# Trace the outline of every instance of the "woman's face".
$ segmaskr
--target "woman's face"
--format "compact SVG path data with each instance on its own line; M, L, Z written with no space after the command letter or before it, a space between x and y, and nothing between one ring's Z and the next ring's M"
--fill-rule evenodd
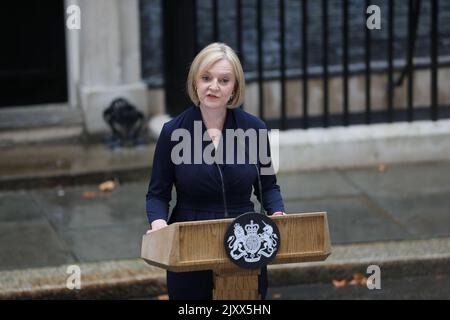
M199 73L196 80L196 87L197 93L200 103L203 107L214 108L219 108L226 107L231 97L234 93L235 84L236 80L231 63L227 59L222 59L213 64L210 68Z

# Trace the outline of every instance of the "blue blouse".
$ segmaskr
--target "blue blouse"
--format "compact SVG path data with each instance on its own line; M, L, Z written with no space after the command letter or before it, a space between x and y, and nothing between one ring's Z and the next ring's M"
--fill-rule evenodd
M202 124L202 136L206 130L199 107L192 106L164 125L156 145L151 177L146 198L146 210L149 223L157 219L163 219L170 222L217 219L224 218L224 201L220 169L222 174L229 217L235 217L246 212L254 211L254 205L250 200L252 189L260 202L258 177L255 164L251 164L248 160L243 164L239 164L235 161L231 164L226 163L226 129L267 129L265 123L258 118L238 108L228 109L220 143L223 145L223 164L207 164L203 159L201 164L187 163L175 164L171 159L172 148L181 141L171 141L172 133L175 129L182 128L187 130L191 137L191 159L194 160L194 120ZM263 197L263 208L270 214L279 211L285 211L282 198L275 174L271 175L260 175ZM175 185L177 197L176 205L169 218L169 204L173 185ZM204 141L198 144L203 150L213 142ZM258 158L258 168L271 165L262 165ZM266 136L267 147L269 142Z

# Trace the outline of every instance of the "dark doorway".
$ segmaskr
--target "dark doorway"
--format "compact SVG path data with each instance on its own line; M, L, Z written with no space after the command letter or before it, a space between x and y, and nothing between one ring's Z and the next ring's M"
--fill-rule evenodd
M27 2L15 1L1 1L0 6L0 37L2 44L2 49L0 53L0 106L31 105L42 103L67 102L66 56L65 49L65 13L63 0L32 0Z
M196 32L195 12L196 8L195 4L196 0L164 0L162 2L163 16L164 52L165 86L166 112L172 116L176 116L192 104L186 92L186 81L190 65L196 53Z

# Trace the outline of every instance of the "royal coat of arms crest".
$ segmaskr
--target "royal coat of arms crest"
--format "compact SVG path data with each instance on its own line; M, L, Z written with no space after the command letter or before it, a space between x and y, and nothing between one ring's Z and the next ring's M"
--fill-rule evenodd
M232 260L234 262L241 266L246 267L237 262L243 259L247 264L259 266L262 264L267 264L276 254L279 242L279 233L277 229L274 233L275 224L267 217L260 214L252 213L250 214L257 215L247 223L238 221L239 217L233 222L232 227L230 226L228 234L226 238L226 243L228 254ZM263 217L269 220L264 221Z

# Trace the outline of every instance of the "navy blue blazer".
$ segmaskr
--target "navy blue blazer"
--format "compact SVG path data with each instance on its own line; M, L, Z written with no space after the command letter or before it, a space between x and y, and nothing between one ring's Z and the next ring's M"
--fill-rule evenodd
M157 219L163 219L170 222L218 219L224 217L224 201L221 176L218 170L220 169L223 177L225 189L225 196L229 217L235 217L246 212L254 211L254 206L250 199L253 187L256 197L260 201L257 173L255 165L247 161L243 164L227 164L225 160L221 165L203 163L199 164L189 163L174 164L171 159L172 148L180 141L171 141L171 133L178 128L183 128L190 132L192 139L194 138L194 121L202 121L202 134L206 131L206 127L203 123L200 108L195 106L191 106L175 118L164 124L156 145L151 176L146 199L146 210L149 223ZM239 108L228 109L220 143L225 145L226 139L225 129L268 129L263 121ZM263 206L269 215L279 211L285 211L282 198L275 174L271 175L261 175L261 181L263 196ZM169 206L173 184L176 188L177 202L169 218ZM203 150L213 142L205 141L201 143ZM258 167L264 166L258 160ZM266 142L268 147L269 142L266 135ZM224 160L226 156L226 150L224 150ZM192 141L192 151L195 143ZM191 154L193 160L193 152Z

